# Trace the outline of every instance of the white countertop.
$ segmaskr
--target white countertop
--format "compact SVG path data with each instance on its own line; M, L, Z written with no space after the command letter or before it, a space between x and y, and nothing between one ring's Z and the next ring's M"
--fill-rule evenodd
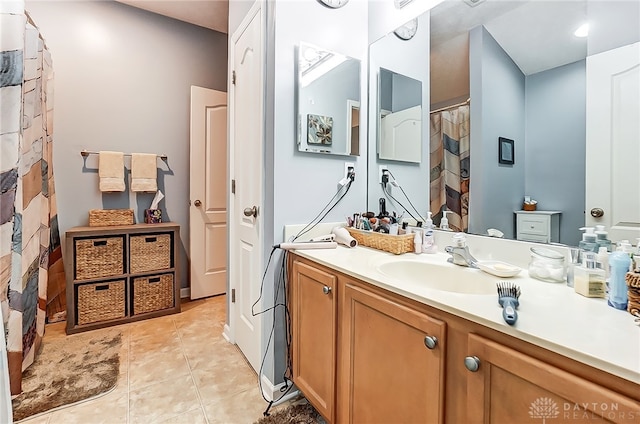
M448 254L442 253L417 255L410 253L396 255L360 246L352 249L342 246L332 250L297 250L297 254L374 285L531 343L636 383L640 383L640 326L634 324L634 318L627 311L617 310L607 305L604 299L585 298L563 283L549 283L529 278L526 268L516 277L506 279L488 275L477 269L471 269L447 263ZM512 281L520 286L521 292L519 299L518 320L514 326L507 325L502 318L502 309L498 303L497 292L491 295L470 295L431 289L415 282L392 278L381 273L376 268L376 264L394 259L392 258L417 260L455 268L472 278L479 273L499 281Z

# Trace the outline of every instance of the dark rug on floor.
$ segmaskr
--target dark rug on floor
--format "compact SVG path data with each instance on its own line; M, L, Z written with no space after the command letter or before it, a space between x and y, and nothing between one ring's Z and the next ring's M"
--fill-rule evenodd
M49 410L81 401L109 391L116 385L119 372L119 353L122 342L122 334L116 330L96 333L84 333L55 339L48 341L45 335L41 351L36 355L35 361L23 374L22 386L23 392L12 400L14 422Z
M319 413L308 403L296 404L277 411L266 417L260 419L254 424L324 424L326 423Z

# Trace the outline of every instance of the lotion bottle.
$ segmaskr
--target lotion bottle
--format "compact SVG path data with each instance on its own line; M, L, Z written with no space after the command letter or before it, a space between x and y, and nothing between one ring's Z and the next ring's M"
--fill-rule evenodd
M581 227L580 230L584 230L586 232L582 235L582 239L579 243L579 248L585 251L597 252L598 246L596 240L596 235L594 232L594 227Z
M614 308L624 310L627 308L628 298L626 282L625 278L631 262L629 254L623 251L612 252L609 259L611 270L609 289L608 304Z
M414 230L414 251L417 255L418 254L422 253L422 236L420 231L418 230Z

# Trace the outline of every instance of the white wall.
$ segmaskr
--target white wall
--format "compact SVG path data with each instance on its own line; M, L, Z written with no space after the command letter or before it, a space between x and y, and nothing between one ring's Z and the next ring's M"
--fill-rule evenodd
M72 226L87 225L88 209L115 208L131 208L135 210L137 222L142 222L144 209L149 207L153 194L136 195L128 193L102 194L98 191L97 156L91 156L85 160L80 156L80 150L162 153L169 155L167 163L159 162L159 187L167 197L161 204L164 213L163 220L176 222L181 225L181 287L187 287L189 163L189 126L190 84L226 91L227 47L226 35L111 1L26 1L26 7L45 38L52 55L55 75L54 132L54 168L61 235Z

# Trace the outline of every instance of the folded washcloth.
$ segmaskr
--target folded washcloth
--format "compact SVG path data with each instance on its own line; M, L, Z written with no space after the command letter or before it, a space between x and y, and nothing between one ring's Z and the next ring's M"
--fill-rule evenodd
M131 184L131 191L136 192L157 192L157 155L153 154L132 153L131 170L131 175L132 179Z
M99 153L99 189L103 192L123 192L125 189L124 174L124 165L123 152L101 151Z

